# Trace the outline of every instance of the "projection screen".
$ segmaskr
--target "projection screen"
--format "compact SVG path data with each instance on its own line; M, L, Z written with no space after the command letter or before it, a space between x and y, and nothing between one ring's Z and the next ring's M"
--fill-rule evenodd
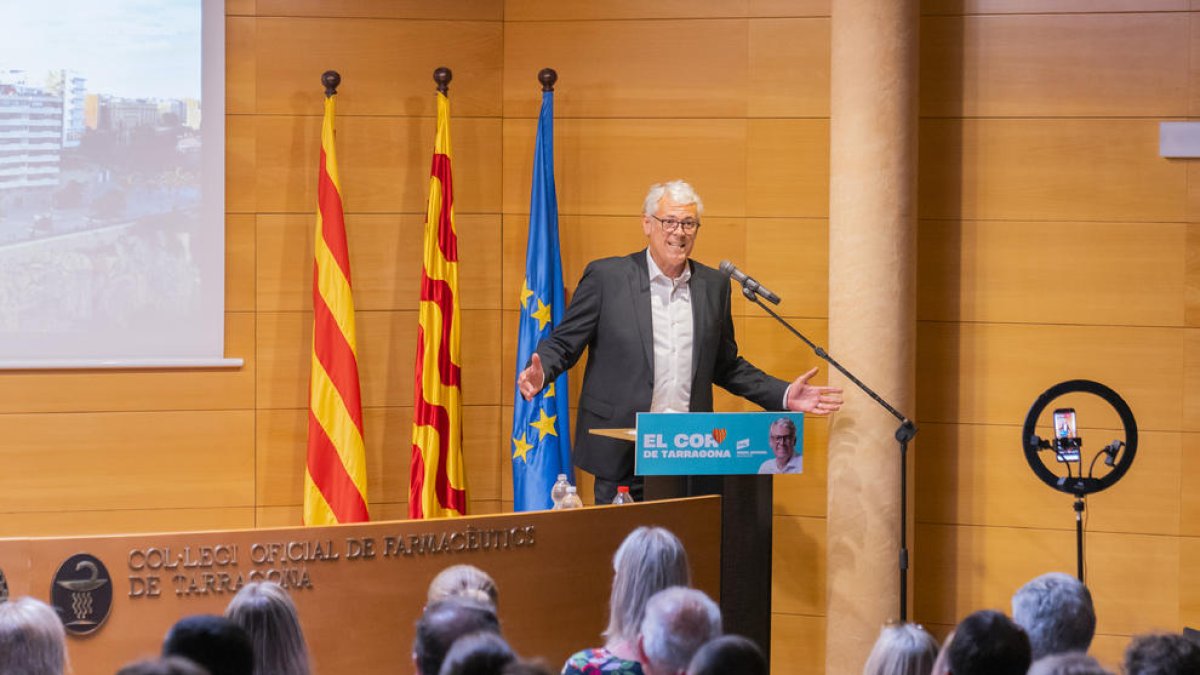
M193 367L241 365L241 359L224 359L224 2L220 0L36 0L0 3L0 25L7 26L0 44L0 368Z

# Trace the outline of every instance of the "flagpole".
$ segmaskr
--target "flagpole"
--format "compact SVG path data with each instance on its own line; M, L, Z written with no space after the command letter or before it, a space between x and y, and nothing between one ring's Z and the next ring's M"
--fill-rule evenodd
M340 74L334 70L328 70L323 73L320 80L325 88L325 95L327 99L337 94L337 88L340 84L341 78Z
M446 67L439 67L433 71L433 78L437 86L437 91L448 97L448 88L452 78L452 71Z
M544 68L538 72L538 80L542 85L542 92L553 92L558 76L557 72L551 68Z

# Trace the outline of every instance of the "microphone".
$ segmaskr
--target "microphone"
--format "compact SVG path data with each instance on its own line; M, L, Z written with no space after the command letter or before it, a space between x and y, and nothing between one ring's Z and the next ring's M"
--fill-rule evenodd
M779 304L781 300L778 296L754 279L737 268L734 264L727 260L720 261L719 270L735 281L739 282L747 293L752 294L756 294L766 300L774 304Z

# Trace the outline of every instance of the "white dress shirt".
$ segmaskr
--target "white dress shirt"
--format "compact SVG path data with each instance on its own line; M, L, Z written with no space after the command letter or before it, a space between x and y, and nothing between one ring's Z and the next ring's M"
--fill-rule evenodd
M654 382L650 412L685 412L689 411L692 380L693 320L689 283L691 275L690 266L686 266L678 278L672 279L666 276L657 265L647 248L646 254L649 272L653 330Z

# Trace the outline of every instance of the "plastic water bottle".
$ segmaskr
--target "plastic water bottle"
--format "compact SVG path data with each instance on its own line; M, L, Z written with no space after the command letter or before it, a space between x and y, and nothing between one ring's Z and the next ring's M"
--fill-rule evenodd
M565 474L559 473L557 479L551 490L551 497L553 504L552 508L556 510L561 508L562 501L566 494L570 484Z
M616 495L612 502L613 505L629 504L634 503L634 500L630 494L628 486L622 486L618 486Z
M569 486L565 495L560 505L560 509L575 509L583 507L583 503L577 493L577 490L575 486Z

